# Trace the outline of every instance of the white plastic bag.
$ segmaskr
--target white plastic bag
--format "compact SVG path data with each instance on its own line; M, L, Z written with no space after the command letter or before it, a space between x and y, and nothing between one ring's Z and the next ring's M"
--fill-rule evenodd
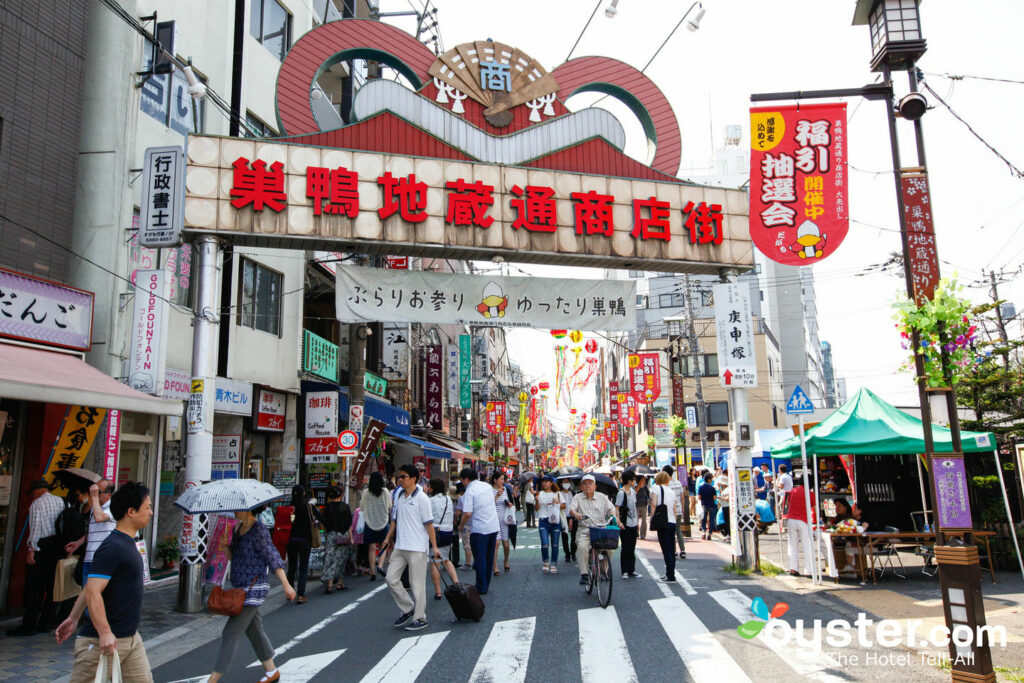
M118 654L115 648L115 652L111 655L102 655L101 653L94 680L95 683L107 683L108 679L112 683L123 683L120 663Z

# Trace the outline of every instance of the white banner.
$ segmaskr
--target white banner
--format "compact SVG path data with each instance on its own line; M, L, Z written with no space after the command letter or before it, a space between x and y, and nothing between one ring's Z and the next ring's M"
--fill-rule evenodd
M455 344L449 344L446 346L445 361L445 369L448 405L451 407L458 407L460 400L459 362L459 347Z
M555 329L606 330L627 331L636 329L635 293L636 287L634 280L589 280L486 276L396 270L340 265L336 272L336 317L342 322L387 321Z
M136 272L134 310L132 321L131 356L129 363L129 387L156 396L162 388L166 349L166 326L168 310L168 292L166 271L160 270L145 270Z
M750 290L748 283L727 283L713 286L713 292L720 382L723 387L757 387L757 374Z
M389 381L403 381L408 379L409 369L409 336L408 323L384 323L382 327L383 337L382 361L383 369L381 375ZM347 349L347 345L343 347Z

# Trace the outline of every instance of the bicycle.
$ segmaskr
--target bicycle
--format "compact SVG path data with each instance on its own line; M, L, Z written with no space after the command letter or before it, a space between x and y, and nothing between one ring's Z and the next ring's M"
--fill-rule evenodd
M618 527L609 527L605 525L589 527L590 549L588 564L589 571L588 580L585 588L588 595L592 594L595 586L597 589L598 604L605 609L610 603L612 592L613 580L612 557L611 552L618 547L619 531ZM586 516L583 518L593 520L590 516Z

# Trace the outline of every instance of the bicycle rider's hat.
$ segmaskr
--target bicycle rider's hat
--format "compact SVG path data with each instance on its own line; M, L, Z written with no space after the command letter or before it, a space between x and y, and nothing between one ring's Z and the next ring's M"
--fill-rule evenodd
M555 481L554 477L549 474L542 476L540 481L544 481L553 482Z
M594 482L596 483L596 479L593 475L589 474L587 474L582 477L581 482L589 481Z

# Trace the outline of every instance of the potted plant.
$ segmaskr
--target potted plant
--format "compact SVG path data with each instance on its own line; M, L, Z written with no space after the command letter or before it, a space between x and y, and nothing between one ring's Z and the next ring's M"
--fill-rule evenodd
M471 449L474 454L478 454L482 449L484 445L483 439L478 438L470 441L470 445Z
M648 435L645 441L648 450L652 455L655 451L656 445L656 438L652 435Z
M156 547L156 556L163 564L163 569L172 569L175 561L179 559L180 553L177 536L168 535L159 542Z

